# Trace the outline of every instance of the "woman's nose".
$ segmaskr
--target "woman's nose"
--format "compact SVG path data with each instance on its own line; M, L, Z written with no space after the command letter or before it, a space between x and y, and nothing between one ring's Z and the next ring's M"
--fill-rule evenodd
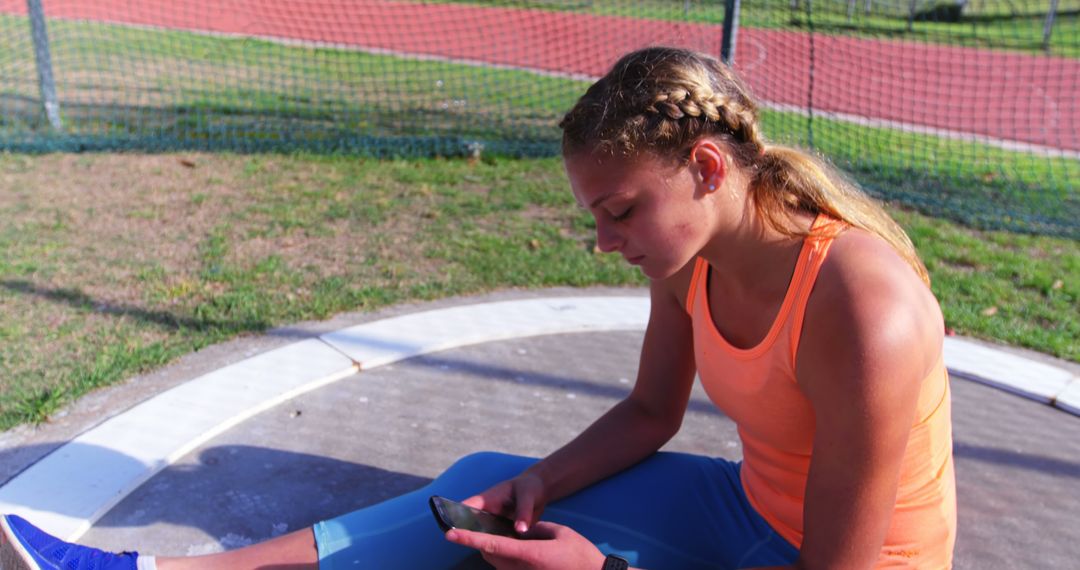
M623 242L622 238L610 224L597 220L596 230L597 234L597 246L601 251L606 253L616 251L621 248Z

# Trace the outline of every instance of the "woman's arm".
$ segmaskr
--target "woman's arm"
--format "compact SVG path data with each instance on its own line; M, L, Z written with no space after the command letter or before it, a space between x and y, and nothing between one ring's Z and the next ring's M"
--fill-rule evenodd
M691 322L674 290L685 285L685 271L667 280L654 282L650 286L651 312L642 348L636 383L630 395L616 405L571 442L529 469L543 480L547 500L554 501L641 461L656 451L677 433L686 410L695 372Z
M804 536L797 568L820 569L871 568L878 559L894 511L901 467L923 380L936 363L942 347L943 326L940 311L931 292L885 244L860 232L848 232L836 241L808 304L797 363L797 377L814 410L816 420L814 441L804 507Z
M676 291L686 290L688 271L684 271L665 282L652 282L651 287L651 312L642 348L637 380L632 392L572 441L512 480L488 490L489 496L477 496L472 506L498 511L509 496L527 505L514 504L507 514L517 520L538 515L531 501L554 501L643 460L661 447L679 430L687 406L695 372L691 322ZM568 527L537 521L525 536L544 540L519 540L480 533L456 530L447 533L448 540L481 551L486 561L500 568L565 568L600 569L605 558L593 544Z

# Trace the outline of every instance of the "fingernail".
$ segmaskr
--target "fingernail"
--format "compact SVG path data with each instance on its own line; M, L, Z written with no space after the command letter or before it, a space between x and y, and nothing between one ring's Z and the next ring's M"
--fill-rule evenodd
M453 540L457 538L457 533L453 530L449 530L445 535L445 537L449 540Z
M524 533L528 530L528 526L526 522L524 521L518 521L515 528L518 533Z

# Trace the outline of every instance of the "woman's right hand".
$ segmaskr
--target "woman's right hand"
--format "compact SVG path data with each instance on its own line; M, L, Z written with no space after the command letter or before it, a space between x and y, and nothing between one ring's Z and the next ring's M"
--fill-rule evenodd
M538 475L530 471L526 471L514 478L497 484L481 493L462 501L466 505L513 519L517 533L524 533L534 526L546 506L547 500L544 483Z

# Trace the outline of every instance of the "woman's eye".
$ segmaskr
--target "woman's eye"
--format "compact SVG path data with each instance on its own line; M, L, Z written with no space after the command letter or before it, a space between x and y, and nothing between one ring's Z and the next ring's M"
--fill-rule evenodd
M627 219L630 215L633 209L632 207L628 208L618 215L612 215L612 219L615 221L621 221Z

